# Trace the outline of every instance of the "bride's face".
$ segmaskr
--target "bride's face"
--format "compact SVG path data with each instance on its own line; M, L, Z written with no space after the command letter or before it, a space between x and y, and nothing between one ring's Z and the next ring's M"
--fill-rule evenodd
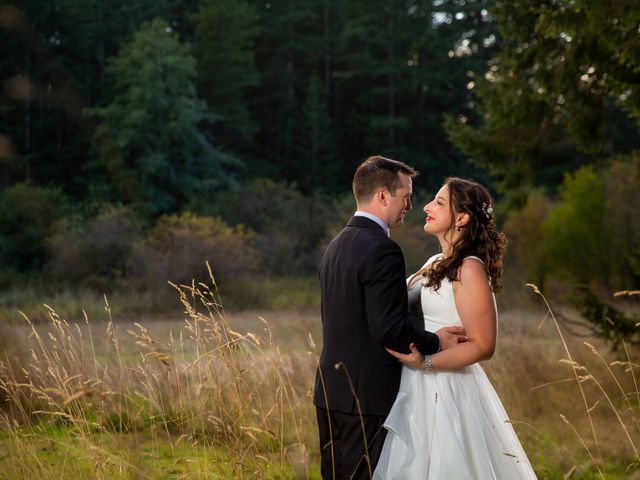
M452 214L450 204L450 196L449 189L445 184L437 193L432 201L425 205L423 209L427 216L424 228L425 232L434 235L442 235L451 229L452 223Z

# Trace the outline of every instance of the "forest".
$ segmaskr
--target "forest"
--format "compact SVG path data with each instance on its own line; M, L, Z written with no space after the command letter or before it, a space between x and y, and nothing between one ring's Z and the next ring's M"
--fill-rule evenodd
M525 279L542 282L551 275L610 291L635 286L640 276L640 230L633 219L638 201L638 113L637 6L632 2L568 2L292 0L268 2L216 0L110 2L66 0L51 2L27 1L0 6L1 77L0 106L0 286L28 285L41 291L78 286L102 292L126 288L148 289L167 279L184 283L205 273L203 258L208 258L221 281L248 277L313 276L325 242L353 209L349 188L354 169L371 153L405 161L422 172L416 185L417 206L451 174L487 183L496 196L503 225L511 238L513 266Z

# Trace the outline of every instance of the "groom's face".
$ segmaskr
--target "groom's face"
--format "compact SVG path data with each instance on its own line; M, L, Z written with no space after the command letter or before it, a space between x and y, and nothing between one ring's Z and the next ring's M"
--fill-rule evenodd
M387 207L387 223L390 228L396 227L402 225L406 214L411 210L412 206L411 202L412 188L412 179L407 175L400 173L398 173L401 183L394 193L389 195Z

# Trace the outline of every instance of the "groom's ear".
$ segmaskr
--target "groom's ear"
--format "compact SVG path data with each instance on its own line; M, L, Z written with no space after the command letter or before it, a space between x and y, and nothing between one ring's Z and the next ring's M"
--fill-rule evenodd
M376 191L374 198L380 204L386 206L388 199L389 193L385 188L381 187L379 187Z

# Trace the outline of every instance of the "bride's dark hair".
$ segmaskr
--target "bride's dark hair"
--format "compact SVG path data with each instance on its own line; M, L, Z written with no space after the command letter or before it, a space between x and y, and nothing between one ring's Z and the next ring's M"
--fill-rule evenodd
M425 285L436 290L440 288L442 280L446 278L452 281L458 280L459 271L464 259L469 256L478 256L484 263L491 283L491 287L494 292L499 292L502 288L500 282L503 270L502 261L506 243L505 235L497 231L493 211L493 202L490 194L485 187L475 182L455 177L449 177L445 181L450 197L451 229L455 229L455 215L466 212L469 216L467 224L460 229L461 236L452 244L452 254L433 263L429 269L420 273L427 277Z

